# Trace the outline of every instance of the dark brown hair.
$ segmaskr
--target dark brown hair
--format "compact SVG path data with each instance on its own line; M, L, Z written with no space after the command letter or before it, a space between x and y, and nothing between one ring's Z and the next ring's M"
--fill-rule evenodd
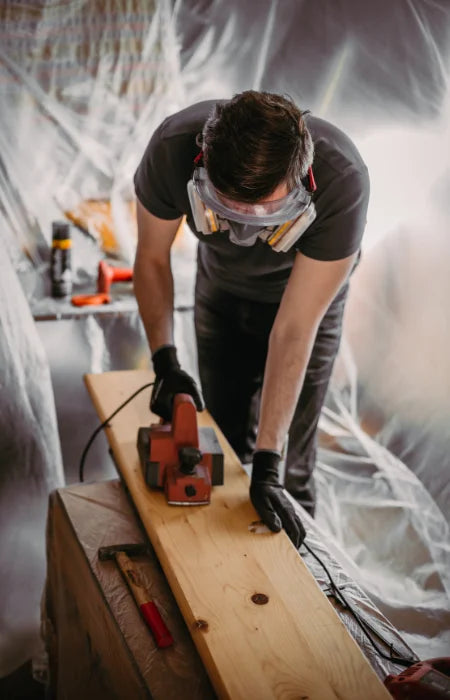
M223 104L216 104L203 129L203 143L204 161L210 180L219 191L230 198L247 202L255 202L271 194L280 183L286 181L290 190L305 177L313 159L313 142L304 120L304 115L308 113L300 110L289 96L249 90L236 95L229 101Z

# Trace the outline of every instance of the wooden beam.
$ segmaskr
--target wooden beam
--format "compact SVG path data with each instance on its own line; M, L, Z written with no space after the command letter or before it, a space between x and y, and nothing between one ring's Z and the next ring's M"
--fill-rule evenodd
M234 453L206 411L199 415L199 425L213 425L225 454L225 485L213 488L211 505L194 507L168 506L163 493L149 490L142 475L136 444L137 428L158 421L148 410L150 389L146 389L111 421L106 431L115 459L164 571L218 696L235 700L263 700L271 698L321 700L387 700L390 696L323 593L285 533L253 533L251 525L258 517L249 500L247 477ZM138 388L154 378L150 371L133 370L85 376L85 381L102 422ZM265 596L268 602L262 605L257 594Z

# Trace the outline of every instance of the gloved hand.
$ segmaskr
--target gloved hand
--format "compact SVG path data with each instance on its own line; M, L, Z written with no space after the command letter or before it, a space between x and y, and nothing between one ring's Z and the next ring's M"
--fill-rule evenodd
M304 540L306 533L302 523L289 499L283 492L283 486L279 483L278 468L281 457L279 452L268 450L257 450L253 456L253 466L250 489L250 495L251 501L264 523L271 531L278 532L283 527L296 548L298 549Z
M204 407L202 396L194 380L189 374L182 370L178 361L176 347L167 345L156 350L152 357L153 365L156 376L150 402L150 410L161 417L166 421L172 420L172 409L174 396L179 393L185 393L191 395L198 411L202 411Z

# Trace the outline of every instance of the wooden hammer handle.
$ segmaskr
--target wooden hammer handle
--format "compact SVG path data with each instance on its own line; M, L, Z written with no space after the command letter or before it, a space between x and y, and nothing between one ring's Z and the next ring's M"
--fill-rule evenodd
M173 644L173 639L160 614L155 604L149 597L140 573L125 552L118 551L115 555L116 561L145 620L152 633L158 647L162 648L167 647Z

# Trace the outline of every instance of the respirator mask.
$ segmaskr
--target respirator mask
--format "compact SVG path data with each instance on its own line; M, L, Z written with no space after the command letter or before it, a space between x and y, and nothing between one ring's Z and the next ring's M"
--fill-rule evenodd
M248 247L254 245L258 238L266 242L275 252L287 252L313 222L316 217L316 210L311 196L316 188L311 168L308 170L310 188L308 189L301 184L297 186L285 196L279 199L261 203L251 203L237 202L226 197L216 190L210 180L205 167L197 166L194 171L192 179L188 182L187 189L196 229L207 235L221 231L228 232L230 241L238 246Z

